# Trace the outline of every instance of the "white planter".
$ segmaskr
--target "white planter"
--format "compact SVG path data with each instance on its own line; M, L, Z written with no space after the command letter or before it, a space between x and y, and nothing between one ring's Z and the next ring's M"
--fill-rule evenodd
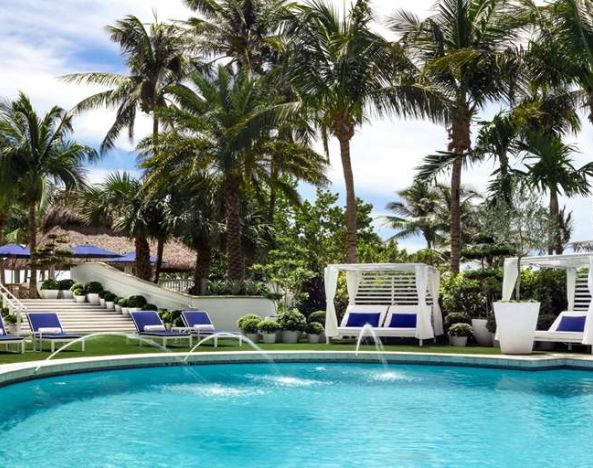
M99 298L99 304L104 307L106 302L105 299L101 298Z
M7 330L8 333L11 334L16 335L17 333L17 328L16 324L6 324Z
M95 305L99 304L99 295L96 293L88 293L87 295L87 299L90 304L95 304Z
M308 339L308 342L312 344L317 344L321 341L320 340L321 335L315 334L309 334L307 335Z
M60 293L60 297L64 299L71 299L73 298L73 294L72 291L68 290L61 290Z
M468 337L464 336L453 336L449 335L449 342L451 346L458 347L465 347L467 344Z
M85 303L86 297L87 296L82 295L80 296L74 295L74 301L77 303Z
M259 334L257 333L246 333L245 336L248 339L252 342L255 343L257 343L259 339Z
M297 343L300 336L301 332L297 331L287 330L283 330L282 333L282 342L284 343L293 344Z
M132 312L137 312L141 310L141 308L133 307L128 307L127 310L128 314Z
M122 313L122 309L120 305L114 303L114 308L117 313Z
M276 342L276 333L263 333L262 336L263 338L263 342L267 344L272 344Z
M515 303L497 302L493 304L497 326L497 337L500 342L501 351L505 354L530 354L533 349L534 338L539 312L540 302L519 302Z
M111 310L115 309L114 308L114 302L112 301L106 301L105 304L106 309Z
M121 307L121 313L126 316L129 316L129 308L125 307Z
M57 299L59 294L59 290L47 289L42 289L41 292L41 296L45 299Z
M493 345L494 334L488 331L487 326L487 319L472 319L471 324L473 329L474 337L476 341L479 346L483 346L492 347Z

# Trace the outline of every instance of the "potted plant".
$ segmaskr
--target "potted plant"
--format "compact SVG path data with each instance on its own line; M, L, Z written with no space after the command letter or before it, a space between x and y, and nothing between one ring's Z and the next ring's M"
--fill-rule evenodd
M450 312L445 316L444 321L444 327L447 332L450 327L454 324L459 323L471 324L471 320L470 317L463 313L459 312Z
M105 295L110 291L103 290L102 291L98 293L99 297L99 304L103 307L105 307Z
M157 305L148 303L141 307L141 310L146 311L158 311L159 309Z
M16 328L17 319L16 315L10 313L9 309L5 308L2 308L2 317L7 328L7 332L12 334L16 334L17 332Z
M59 296L64 299L71 299L74 297L70 288L75 284L74 280L70 279L65 279L58 282L60 292Z
M248 339L254 343L257 343L259 338L258 330L258 326L262 319L261 317L255 314L247 314L239 318L237 322L237 326L241 331Z
M58 282L54 279L48 279L43 281L40 288L41 289L42 297L45 299L57 299L59 294L59 286Z
M146 299L143 296L139 295L133 295L135 296L130 296L127 301L128 313L130 312L134 312L142 310L142 309L147 303Z
M479 346L484 346L489 347L493 346L494 337L494 333L490 331L491 324L494 323L495 328L495 317L491 315L489 318L472 319L471 324L476 342Z
M278 322L282 330L282 342L292 344L297 343L300 336L306 326L306 317L296 309L289 309L281 312L278 317Z
M121 298L118 300L118 304L121 310L121 313L124 315L129 315L128 303L128 299L126 298Z
M74 301L77 303L84 303L86 299L86 295L85 294L83 285L79 285L75 287L74 286L72 290Z
M516 261L516 268L519 273L515 285L515 300L496 301L493 305L497 326L497 333L502 352L506 354L528 354L532 352L537 321L540 307L540 303L536 301L521 301L520 292L520 281L521 259L533 251L547 251L551 241L551 229L553 225L548 211L541 204L539 196L525 187L514 186L511 204L500 200L493 206L481 213L483 226L492 236L495 240L516 246L516 259L508 259L504 262Z
M100 304L99 298L100 300L99 293L103 290L103 286L98 282L94 281L88 283L85 287L88 302L92 304Z
M448 331L449 341L452 346L459 347L465 347L467 344L468 337L472 336L473 332L471 325L464 323L456 323L451 325Z
M268 320L270 319L261 321L258 325L258 331L262 334L263 342L267 344L271 344L276 342L276 332L281 329L280 324L275 320Z
M116 295L108 291L106 291L104 296L105 306L108 310L114 310Z
M120 305L119 306L119 301L124 298L117 296L116 296L113 301L114 303L114 308L116 312L121 313L122 313L122 309Z
M320 338L324 331L324 326L317 322L309 322L306 327L306 331L309 343L314 344L319 344Z

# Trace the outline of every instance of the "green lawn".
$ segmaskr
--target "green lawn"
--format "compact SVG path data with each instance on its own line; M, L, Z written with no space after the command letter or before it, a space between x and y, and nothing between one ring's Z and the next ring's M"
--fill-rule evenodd
M124 338L116 337L97 337L86 341L86 351L82 353L78 344L59 353L54 359L76 357L165 352L158 348L145 345L141 347L134 342L126 343ZM488 354L499 354L500 350L496 348L472 347L458 348L442 345L419 346L410 344L411 345L385 345L385 351L447 353ZM352 351L356 348L354 343L344 343L320 344L314 345L305 343L297 344L275 344L271 345L259 344L262 349L268 351L293 350L307 350ZM49 352L36 352L28 351L24 354L0 352L0 364L46 359L50 354ZM221 340L217 349L208 344L199 347L195 352L251 351L250 346L245 344L241 347L237 346L236 341L228 340ZM189 347L177 346L170 346L169 350L179 352L188 351ZM375 346L361 346L361 350L374 351Z

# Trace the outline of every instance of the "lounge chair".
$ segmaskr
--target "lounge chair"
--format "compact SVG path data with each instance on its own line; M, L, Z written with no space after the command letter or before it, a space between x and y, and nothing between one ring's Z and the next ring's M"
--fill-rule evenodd
M587 313L584 311L564 311L559 314L548 330L536 330L534 340L541 342L558 342L571 344L574 343L581 343L583 339L585 322Z
M185 339L189 340L189 346L191 347L193 343L192 338L192 334L185 331L171 330L167 330L164 324L156 311L138 311L129 313L133 321L139 336L161 339L164 347L167 347L167 342L170 340L174 340Z
M37 351L36 343L39 343L39 351L43 351L43 343L47 341L51 343L51 352L55 352L55 343L60 342L64 343L73 341L81 337L81 335L71 334L64 331L58 316L56 312L31 312L26 314L31 329L33 341L33 349ZM81 350L85 351L85 345L84 340L81 340Z
M20 345L21 354L25 352L25 342L23 338L19 336L8 333L6 329L5 325L1 316L0 317L0 344L5 345L5 349L8 351L11 344L16 344Z
M338 335L344 337L358 337L360 333L367 324L371 326L375 329L379 328L384 322L388 307L387 305L349 305L338 329Z
M216 330L216 329L212 320L207 312L202 310L186 310L181 313L182 320L184 324L184 330L197 335L198 341L203 337L211 335L215 335L213 338L214 346L217 347L219 338L218 333L227 333L231 334L231 332L226 332L222 330ZM239 334L239 345L242 346L242 335ZM220 338L225 338L224 336L220 336Z
M419 308L422 306L414 305L394 305L389 307L382 326L374 330L376 335L382 337L390 337L413 338L417 336L417 331L419 315ZM419 340L420 347L424 340Z

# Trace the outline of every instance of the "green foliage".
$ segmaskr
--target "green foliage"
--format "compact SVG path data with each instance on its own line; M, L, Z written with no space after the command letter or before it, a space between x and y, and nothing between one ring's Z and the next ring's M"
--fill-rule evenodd
M492 314L487 320L486 326L487 330L491 333L496 333L496 321L494 316Z
M296 309L288 309L280 312L278 316L278 322L283 330L292 331L304 331L307 322L305 316L300 312Z
M250 281L248 280L243 282L230 280L210 280L208 284L207 295L218 296L265 296L270 292L264 282L256 281Z
M81 296L85 295L85 291L83 286L81 285L77 286L73 286L73 288L71 288L71 290L74 296Z
M324 331L324 329L323 325L317 322L311 322L306 325L305 330L307 334L316 335L321 335Z
M242 323L241 331L246 334L253 334L258 333L259 329L259 326L262 321L262 319L258 317L259 318L253 318L246 320L245 319Z
M82 289L84 291L85 288L83 284L78 282L74 282L70 288L71 291L74 291L76 289Z
M104 299L106 294L110 292L106 290L103 290L98 293L99 298Z
M462 313L471 318L485 318L489 312L489 307L488 298L480 281L476 279L469 279L462 273L455 276L450 274L446 274L442 276L440 289L443 312L447 314L458 312Z
M448 329L448 334L452 336L461 337L471 337L473 334L473 329L470 324L464 323L453 323Z
M308 323L312 323L315 322L320 324L323 326L325 325L326 315L325 309L321 311L317 311L310 313L308 317L307 316Z
M181 310L176 310L170 311L166 309L158 309L157 311L161 319L164 323L169 324L173 327L183 327L183 321L181 315Z
M541 302L540 313L540 317L551 315L557 316L560 311L566 310L567 306L566 289L566 274L564 270L543 268L539 270L526 269L521 272L521 295L522 299L526 299L535 300Z
M139 295L133 295L135 296L130 296L127 303L128 303L127 307L134 308L143 308L147 303L146 299L143 296Z
M70 290L73 285L75 284L74 280L70 279L63 279L58 282L59 285L59 289L63 291L66 290Z
M282 327L277 320L264 320L259 323L258 327L258 331L265 334L268 333L274 333L282 329Z
M253 314L248 314L241 316L237 321L237 325L239 329L243 330L243 326L245 322L253 320L257 320L261 321L262 319L259 315Z
M457 312L453 312L446 315L444 321L445 330L447 330L454 324L460 323L471 324L471 319L467 314Z
M126 308L129 306L129 302L127 298L123 297L119 299L117 303L120 307L125 308Z
M85 286L85 290L87 294L97 294L103 291L103 287L100 282L92 281L94 282L90 282Z
M44 281L43 281L40 288L43 290L59 290L59 283L54 279L48 279Z
M5 324L9 324L14 325L17 323L17 318L15 314L11 314L8 308L1 308L1 314Z
M156 305L147 303L143 307L142 305L142 310L147 311L158 311L158 307Z
M106 302L115 302L115 301L117 297L116 295L108 291L106 291L103 298L104 298Z

